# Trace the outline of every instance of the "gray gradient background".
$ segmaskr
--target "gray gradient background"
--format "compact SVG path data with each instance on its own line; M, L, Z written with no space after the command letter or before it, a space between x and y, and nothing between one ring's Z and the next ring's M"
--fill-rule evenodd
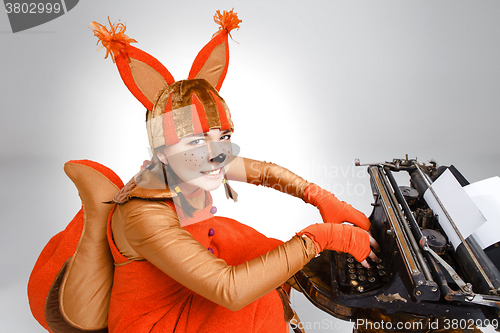
M498 144L500 69L500 1L490 1L204 1L105 1L85 0L60 18L24 32L12 35L5 10L0 11L0 182L1 186L0 209L0 332L45 332L30 315L25 291L28 277L38 255L50 237L64 228L81 206L77 192L62 170L64 162L73 159L92 159L112 168L126 182L148 156L143 108L125 88L111 59L104 60L104 50L96 52L96 39L87 27L91 21L121 20L127 23L129 35L139 41L137 46L156 57L179 79L186 78L195 55L217 29L211 18L216 9L235 9L243 21L241 29L232 34L238 43L230 42L231 62L221 93L231 109L236 129L233 139L241 148L241 156L276 162L329 189L367 214L372 200L365 169L352 167L354 158L360 158L362 162L376 162L408 155L423 162L434 159L441 164L455 164L471 182L497 175L500 160ZM307 225L321 221L316 209L277 192L244 184L233 184L241 196L238 204L227 202L220 191L213 195L219 214L235 218L271 236L285 240ZM331 317L312 307L297 293L291 301L305 323L326 321L330 324ZM350 326L342 323L340 332L350 332ZM326 332L331 330L323 328L309 332Z

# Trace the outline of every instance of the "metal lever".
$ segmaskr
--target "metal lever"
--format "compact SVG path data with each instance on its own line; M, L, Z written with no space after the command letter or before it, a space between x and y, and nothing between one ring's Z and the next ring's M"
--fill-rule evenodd
M468 302L487 306L500 308L500 297L496 296L477 294L473 294L469 296L466 296L465 300Z
M500 308L500 297L496 296L488 295L476 294L472 291L472 287L470 283L465 283L451 266L434 251L428 245L426 237L422 237L419 242L420 246L426 251L430 253L443 267L447 270L451 277L459 287L461 291L465 294L465 299L467 302L493 307Z
M451 266L443 259L433 250L429 247L427 242L427 238L425 236L420 239L419 243L422 249L430 253L447 271L456 284L458 285L460 289L464 294L469 295L473 294L472 289L472 285L469 283L465 283Z

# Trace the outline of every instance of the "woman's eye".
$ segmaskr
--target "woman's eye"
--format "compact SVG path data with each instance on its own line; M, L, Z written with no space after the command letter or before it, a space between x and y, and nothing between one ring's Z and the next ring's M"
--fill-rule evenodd
M202 144L206 141L203 139L198 139L194 140L188 143L191 145L197 145Z
M229 135L225 135L220 138L221 141L225 141L230 140L231 136L232 135L227 134Z

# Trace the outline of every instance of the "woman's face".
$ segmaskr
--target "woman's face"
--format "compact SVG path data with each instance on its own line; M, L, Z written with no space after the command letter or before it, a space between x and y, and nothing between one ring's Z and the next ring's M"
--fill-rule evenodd
M181 139L179 143L164 147L163 151L157 154L158 158L165 164L169 164L174 173L180 178L181 182L177 184L182 191L187 194L191 193L200 188L207 191L211 191L216 189L221 185L224 172L223 167L230 163L232 159L231 130L222 131L219 129L213 129L206 133L185 137Z

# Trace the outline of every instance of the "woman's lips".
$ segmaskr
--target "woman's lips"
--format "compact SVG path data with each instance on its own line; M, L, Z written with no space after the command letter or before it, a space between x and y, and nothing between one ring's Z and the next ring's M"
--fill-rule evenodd
M205 176L203 177L212 178L219 178L222 174L221 170L223 169L221 168L218 169L205 172L200 172Z

